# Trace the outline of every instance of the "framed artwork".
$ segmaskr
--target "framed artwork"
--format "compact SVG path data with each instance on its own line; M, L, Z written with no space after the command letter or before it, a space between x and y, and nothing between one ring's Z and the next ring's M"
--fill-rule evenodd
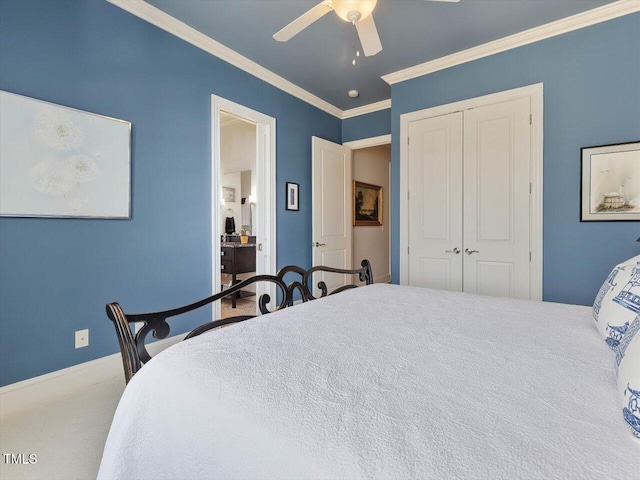
M234 203L235 201L235 188L229 187L222 187L223 198L226 204L227 203Z
M640 141L628 143L589 147L581 148L581 221L640 221Z
M19 217L93 218L131 219L131 122L86 112L7 92L0 91L0 174L0 215Z
M381 226L383 222L382 212L383 206L382 187L361 182L353 181L353 218L354 226Z
M299 184L291 182L286 182L286 210L295 211L299 211Z

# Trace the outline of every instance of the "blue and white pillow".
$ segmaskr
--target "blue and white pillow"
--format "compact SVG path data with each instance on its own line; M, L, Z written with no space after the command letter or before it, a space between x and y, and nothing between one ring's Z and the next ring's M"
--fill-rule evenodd
M615 351L630 325L640 312L640 255L616 266L609 275L599 291L593 306L593 316L597 323L598 329L605 339L608 345Z
M599 313L602 303L604 299L613 287L617 286L616 278L621 268L627 265L633 265L640 266L640 254L619 264L612 270L601 287L594 302L592 315L596 321L598 321Z
M640 335L635 335L630 342L626 350L626 353L620 363L618 374L618 393L619 391L623 419L630 428L634 436L640 441Z
M640 331L640 313L633 321L627 329L625 333L616 350L616 367L618 367L621 361L624 357L627 349L629 345L633 339Z

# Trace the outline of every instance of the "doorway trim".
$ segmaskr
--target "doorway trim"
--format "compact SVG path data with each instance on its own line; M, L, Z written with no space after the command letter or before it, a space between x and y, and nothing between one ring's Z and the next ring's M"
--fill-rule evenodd
M220 114L224 111L256 125L256 229L258 233L256 240L257 245L256 274L276 274L276 268L276 120L272 117L216 95L212 95L212 111L211 188L212 274L212 294L219 293L221 285L221 272L220 243L222 215L219 194L221 190L221 162L220 141L221 135ZM274 302L276 298L275 285L263 282L261 286ZM220 302L215 302L213 311L214 319L218 319L221 315Z
M352 149L352 164L353 162L353 151L355 150L385 145L391 145L392 141L391 133L374 137L370 137L346 142L342 144ZM393 250L392 237L391 233L392 231L392 205L393 199L391 194L388 195L388 205L384 207L389 213L389 222L387 226L389 239L389 263L388 268L389 274L385 276L374 278L374 283L389 283L391 280ZM389 185L392 186L392 161L390 161L388 170L389 172ZM389 193L391 193L391 188L389 188ZM352 250L354 246L352 243Z
M542 301L543 285L543 82L523 87L407 113L400 115L400 253L400 284L408 286L409 259L408 250L409 246L408 183L408 158L409 126L411 122L439 116L492 104L513 100L518 98L527 97L531 98L531 165L530 238L531 265L530 274L530 299Z
M353 150L371 147L383 145L387 144L391 144L391 134L384 135L356 140L344 142L343 145L348 147Z

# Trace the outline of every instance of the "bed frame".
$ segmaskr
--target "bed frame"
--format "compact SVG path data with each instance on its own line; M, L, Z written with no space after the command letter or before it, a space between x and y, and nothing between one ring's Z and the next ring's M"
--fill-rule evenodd
M136 372L151 358L145 343L149 334L158 339L167 338L171 329L166 319L187 313L222 299L236 294L241 290L252 284L263 282L275 284L280 301L274 311L293 306L296 299L305 302L358 287L356 284L348 284L329 292L326 284L322 281L317 283L320 293L319 297L314 296L312 282L313 274L319 272L353 275L358 275L359 280L367 285L374 283L369 260L363 260L359 269L350 270L321 266L316 266L307 270L297 266L286 266L279 270L276 275L259 275L251 277L219 293L193 303L177 308L161 311L137 314L127 314L117 302L106 304L107 317L114 323L122 357L125 377L127 384ZM254 318L254 314L247 316L236 316L205 323L187 334L184 341L212 329ZM262 315L270 313L268 306L271 301L270 295L264 294L258 298L258 307ZM142 322L142 326L134 337L130 324ZM293 275L295 279L287 284L284 277Z

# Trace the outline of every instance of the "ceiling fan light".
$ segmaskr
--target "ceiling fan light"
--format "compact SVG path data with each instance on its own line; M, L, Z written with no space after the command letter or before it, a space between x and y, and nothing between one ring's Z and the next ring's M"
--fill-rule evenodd
M370 15L376 6L377 0L332 0L332 7L338 16L342 19L348 22L351 22L351 16L352 12L357 12L359 15L358 21L362 20Z

